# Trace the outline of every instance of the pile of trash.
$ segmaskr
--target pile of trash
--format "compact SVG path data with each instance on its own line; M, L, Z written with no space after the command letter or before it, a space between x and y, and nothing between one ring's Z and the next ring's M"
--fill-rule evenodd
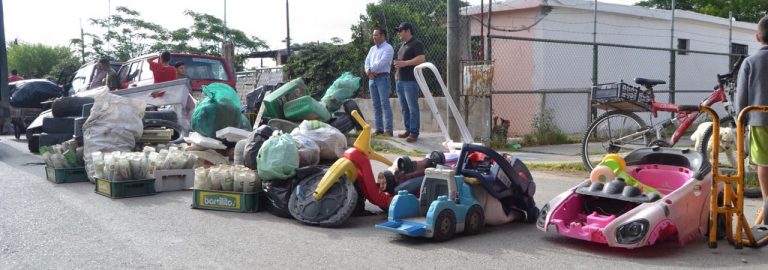
M259 176L256 172L241 165L229 166L231 165L218 165L210 168L198 167L195 171L194 189L215 190L252 193L261 190L261 182Z
M40 147L40 153L43 160L48 167L58 169L84 167L83 152L83 147L79 146L75 140L70 140L60 144Z
M126 152L116 151L104 153L99 151L91 153L95 169L95 177L115 182L116 181L141 180L143 179L154 178L154 171L159 170L193 169L197 165L198 161L197 156L185 152L186 145L171 146L167 149L161 149L158 151L153 147L144 147L143 152Z

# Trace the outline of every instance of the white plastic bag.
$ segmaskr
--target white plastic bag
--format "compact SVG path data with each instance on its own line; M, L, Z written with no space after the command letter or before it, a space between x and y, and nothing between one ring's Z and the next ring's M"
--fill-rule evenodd
M144 115L146 104L143 100L124 98L105 91L94 96L95 101L91 110L91 114L83 125L84 147L84 156L87 173L92 183L95 182L95 177L96 173L94 164L91 153L99 151L103 152L122 151L130 151L135 145L135 141L143 134L143 124L142 119Z
M292 131L290 135L302 135L313 140L318 146L320 150L320 158L326 160L335 160L342 157L347 145L347 139L339 130L325 123L315 120L305 120L300 124L298 128Z
M195 170L194 188L196 189L200 189L207 190L211 189L211 183L209 177L209 170L205 168L201 167L200 167L196 169Z

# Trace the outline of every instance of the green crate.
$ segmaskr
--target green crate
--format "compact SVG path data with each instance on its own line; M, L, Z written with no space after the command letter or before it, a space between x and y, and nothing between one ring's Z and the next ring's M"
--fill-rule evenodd
M251 193L239 192L221 191L211 190L193 189L193 201L192 208L201 209L237 212L256 212L260 210L260 199L263 195L263 192L255 192Z
M84 167L70 168L57 169L50 167L46 167L46 177L48 181L59 184L64 183L84 182L88 182L89 180Z
M322 122L328 122L331 116L327 109L319 102L310 96L305 96L289 101L284 104L284 114L286 119L294 121L311 120L318 120Z
M304 95L305 89L306 87L301 77L300 77L285 84L265 97L263 102L268 113L271 118L284 119L283 106L286 102L300 97Z
M101 195L112 198L126 198L131 197L146 196L155 194L155 179L130 180L126 181L111 181L104 179L96 178L95 192Z

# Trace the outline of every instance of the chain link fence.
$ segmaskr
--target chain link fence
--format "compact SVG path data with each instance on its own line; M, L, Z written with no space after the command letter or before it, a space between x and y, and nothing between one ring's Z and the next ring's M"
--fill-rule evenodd
M730 71L728 67L734 55L721 53L688 51L679 54L678 50L659 48L598 43L540 39L499 36L491 36L495 71L492 100L492 117L508 121L507 137L541 136L541 127L545 126L570 137L579 137L587 128L591 120L605 111L591 109L590 94L594 80L599 84L623 81L632 85L637 77L663 80L668 83L654 87L656 101L684 104L698 104L711 93L717 82L716 74L724 74ZM650 124L650 113L639 113ZM593 59L597 60L597 70L593 69ZM660 120L670 117L660 113ZM722 111L722 103L715 106ZM675 76L670 76L672 69Z

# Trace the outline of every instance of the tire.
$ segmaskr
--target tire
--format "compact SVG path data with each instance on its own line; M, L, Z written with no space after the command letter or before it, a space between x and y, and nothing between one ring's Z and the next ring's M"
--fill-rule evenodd
M710 157L709 150L709 143L713 134L713 128L708 128L703 134L703 135L698 138L700 147L699 152L702 156L712 161ZM719 120L721 128L726 127L735 128L736 124L735 120L730 116L726 116ZM718 163L719 168L730 168L735 169L738 164L730 164L727 158L720 158ZM744 134L745 137L743 141L745 145L744 150L745 155L744 159L748 158L749 144L749 135L747 131ZM737 150L735 149L736 145L734 145L734 149L732 149L734 157L735 157ZM745 166L746 169L749 166Z
M485 226L484 213L483 209L478 205L472 205L468 211L466 216L465 221L464 233L468 235L474 235L479 234L483 230Z
M439 213L434 223L434 227L433 240L438 241L444 241L448 240L452 238L455 232L456 223L456 219L455 215L453 211L449 209L445 209Z
M351 121L355 127L358 131L362 131L362 126L356 122L354 118L351 114L353 110L354 112L356 109L364 121L365 119L363 112L360 109L358 105L354 100L350 99L347 99L342 105L343 107L345 112L349 115Z
M324 175L326 170L300 180L295 189L289 201L288 207L291 214L294 218L306 224L324 227L338 227L347 221L357 207L359 195L354 186L354 184L343 176L335 183L332 186L320 200L314 199L313 192Z
M84 104L82 108L81 117L87 118L90 116L92 107L93 107L94 103L87 103L89 104Z
M178 122L178 118L177 114L173 111L146 111L144 117L145 120L152 119L164 120L172 122Z
M582 162L587 170L591 171L597 163L599 163L603 156L609 153L620 153L623 147L630 149L644 147L648 145L650 141L648 134L651 129L637 114L625 111L615 110L606 113L595 119L586 131L582 140L581 149ZM645 132L635 135L628 143L614 144L613 142L620 137L624 137L631 134L628 130L633 132L641 131ZM594 145L598 146L593 149L589 147Z
M73 133L41 133L39 139L39 146L49 146L63 143L64 142L73 139L74 135Z
M346 134L356 128L354 121L347 113L343 112L335 112L335 117L330 120L329 124L339 130L341 133Z
M540 213L540 209L538 207L534 206L531 206L526 212L525 223L531 223L531 224L536 222Z
M40 128L35 128L31 129L26 129L25 134L25 136L27 140L28 148L31 153L38 153L39 151L39 133L41 132Z
M44 133L74 133L75 129L75 121L76 117L56 117L54 118L43 118L43 124L42 129Z
M165 120L155 119L144 119L143 124L144 128L155 127L163 127L173 129L174 133L171 138L171 142L178 143L182 141L184 136L182 127L177 122L173 122Z
M64 97L55 100L52 105L52 113L54 117L69 117L73 116L75 117L82 116L83 109L83 105L91 103L94 103L94 99L90 97Z
M13 123L14 135L14 136L17 140L20 139L21 134L24 130L23 126L22 126L17 123Z

